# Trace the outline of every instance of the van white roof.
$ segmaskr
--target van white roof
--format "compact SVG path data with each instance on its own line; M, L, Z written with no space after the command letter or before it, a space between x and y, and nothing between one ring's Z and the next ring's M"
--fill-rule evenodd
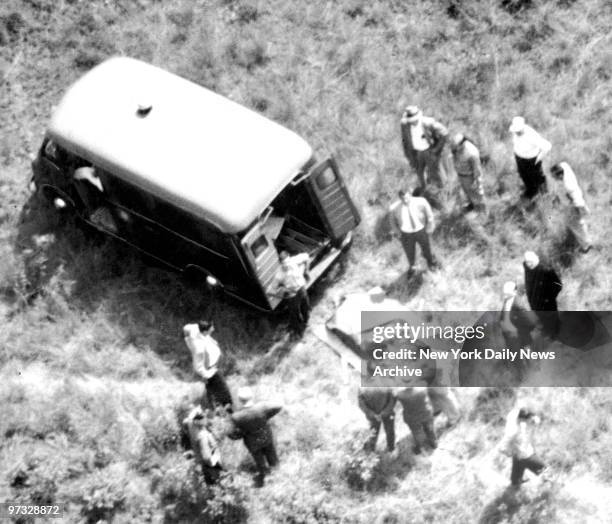
M137 60L116 56L90 70L70 88L55 111L49 129L49 136L58 143L118 176L211 222L227 233L235 233L246 229L312 157L312 148L300 136L263 116L183 78ZM138 108L143 105L152 107L147 116L138 116Z

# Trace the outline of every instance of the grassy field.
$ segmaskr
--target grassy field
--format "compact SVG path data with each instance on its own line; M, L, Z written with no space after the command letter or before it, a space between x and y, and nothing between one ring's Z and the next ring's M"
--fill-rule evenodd
M525 249L540 249L559 267L564 284L560 309L609 309L612 278L610 240L612 121L612 6L608 0L425 0L417 3L394 0L287 1L275 0L91 0L4 0L0 10L0 500L67 502L68 522L142 522L435 523L610 522L612 518L612 394L605 388L541 388L499 393L464 389L458 392L465 416L456 428L442 434L438 452L414 458L402 419L398 454L362 454L367 424L356 403L357 377L348 377L333 353L308 332L303 342L275 359L265 355L284 328L284 319L265 317L189 285L178 276L152 266L125 247L95 236L27 195L30 156L37 151L54 104L72 81L106 57L123 54L149 61L213 89L301 133L319 152L333 152L364 218L347 261L316 287L312 323L322 323L331 313L334 296L380 285L411 309L480 310L500 307L500 285L509 278L522 278L521 255ZM401 150L398 119L404 106L413 102L455 130L473 137L486 155L485 187L490 213L480 219L463 216L459 186L452 179L448 214L439 217L433 244L444 268L407 284L402 248L385 234L384 215L398 188L415 183ZM286 409L274 419L282 464L261 490L252 488L253 466L240 441L222 443L232 474L213 490L200 484L179 447L178 420L187 403L200 392L180 330L183 323L206 315L215 319L218 338L228 357L224 369L232 389L249 383L260 398L282 401ZM548 199L530 213L517 203L520 190L507 130L511 117L520 113L554 144L546 165L565 159L572 164L585 191L596 249L580 256L564 228L564 208ZM515 496L505 490L510 465L490 453L503 431L502 417L516 397L529 399L546 414L538 440L541 454L550 466L547 478Z

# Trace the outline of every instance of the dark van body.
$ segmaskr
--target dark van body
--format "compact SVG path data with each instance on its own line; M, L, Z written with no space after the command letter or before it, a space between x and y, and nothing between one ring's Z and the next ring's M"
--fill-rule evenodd
M360 220L333 158L317 163L309 145L295 133L223 97L156 67L128 58L113 58L93 69L71 87L56 110L33 167L33 186L61 208L70 208L91 226L127 243L178 271L190 273L259 309L274 310L281 300L273 291L282 248L292 253L309 252L311 286L350 243L351 235Z

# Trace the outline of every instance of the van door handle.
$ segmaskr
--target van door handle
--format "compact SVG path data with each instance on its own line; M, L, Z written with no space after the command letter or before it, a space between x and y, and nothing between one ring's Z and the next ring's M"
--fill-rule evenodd
M296 178L295 178L290 182L291 186L296 186L309 177L311 173L312 172L308 171L304 173L303 173Z

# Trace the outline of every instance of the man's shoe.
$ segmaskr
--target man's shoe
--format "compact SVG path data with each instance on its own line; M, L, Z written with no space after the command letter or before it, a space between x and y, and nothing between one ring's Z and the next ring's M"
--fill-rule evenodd
M473 204L472 203L466 204L468 205L463 206L463 211L466 213L474 210L475 209Z
M585 248L581 248L580 251L583 254L587 254L593 247L594 246L590 245Z

